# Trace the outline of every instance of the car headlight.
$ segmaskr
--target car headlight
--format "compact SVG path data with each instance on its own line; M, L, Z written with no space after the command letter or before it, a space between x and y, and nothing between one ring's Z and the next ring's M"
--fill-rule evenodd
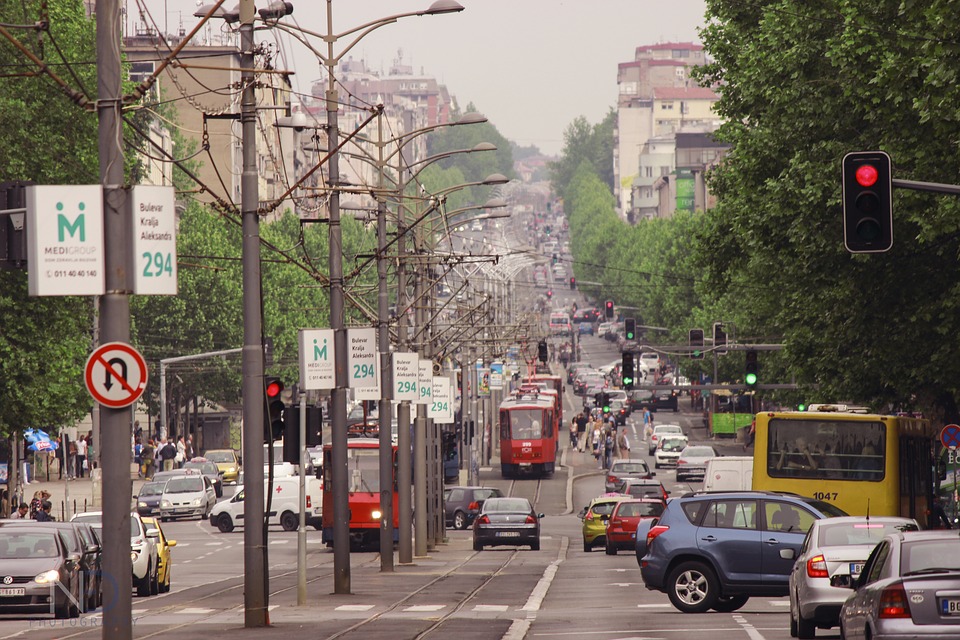
M146 502L144 502L140 501L139 503L138 501L138 506L141 507L146 507L148 506Z
M139 555L137 551L131 551L131 560L135 562L137 560L138 556Z
M380 519L382 515L381 511L377 510L375 510L371 512L372 519L376 520Z
M201 502L201 498L197 498L192 501L193 506L200 506Z
M172 503L168 500L164 499L162 500L161 501L161 507L164 508L170 508Z
M54 583L59 581L60 577L59 571L52 569L39 574L34 578L35 583L42 584Z

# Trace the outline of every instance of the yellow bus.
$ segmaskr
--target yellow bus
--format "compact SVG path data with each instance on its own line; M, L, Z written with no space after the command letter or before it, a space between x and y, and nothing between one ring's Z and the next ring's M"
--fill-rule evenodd
M814 411L796 412L765 412L756 415L754 458L753 489L790 492L826 501L853 515L901 516L914 518L923 526L927 525L928 509L935 491L935 468L939 431L926 419L850 412L844 405L818 405Z

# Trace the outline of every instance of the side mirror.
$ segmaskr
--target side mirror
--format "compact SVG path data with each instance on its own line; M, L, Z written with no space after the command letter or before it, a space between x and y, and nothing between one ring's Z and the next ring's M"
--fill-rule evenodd
M545 515L544 513L540 513L538 514L537 515L538 519L541 519L545 517Z
M167 546L170 547L174 547L177 545L177 541L175 540L167 540Z
M159 530L156 528L150 528L146 530L146 536L152 538L158 538L160 534Z
M795 550L791 548L787 548L779 550L779 554L781 558L787 560L791 560L795 558L796 554Z
M70 553L66 558L64 563L67 569L71 571L75 570L79 565L80 559L80 555L75 553Z
M577 517L582 520L585 518L587 510L585 506L578 514Z
M84 547L84 554L94 554L100 551L101 547L96 544L89 544Z

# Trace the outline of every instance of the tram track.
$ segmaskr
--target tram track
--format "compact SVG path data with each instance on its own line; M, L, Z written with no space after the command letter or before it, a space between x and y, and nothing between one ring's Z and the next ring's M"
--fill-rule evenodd
M531 505L535 506L539 503L543 482L543 478L538 478L535 485L527 481L519 481L515 479L511 480L507 493L507 497L523 497L529 500Z
M380 620L406 604L416 596L456 574L466 565L479 556L481 552L473 552L462 561L403 597L388 605L382 610L332 635L327 636L326 640L337 640L364 628ZM418 640L428 637L437 630L448 620L462 610L464 606L504 571L519 554L520 549L514 549L499 565L495 570L486 573L480 583L463 596L449 612L430 620L430 626L412 637Z

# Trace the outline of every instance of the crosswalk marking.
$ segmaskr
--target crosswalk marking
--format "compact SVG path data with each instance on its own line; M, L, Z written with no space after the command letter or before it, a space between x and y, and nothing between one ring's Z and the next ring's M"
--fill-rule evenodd
M481 612L505 612L509 609L509 605L487 605L479 604L474 607L474 611Z
M220 546L224 544L223 542L217 541L215 542L209 542L205 543L205 546Z
M415 605L407 607L402 610L405 612L430 612L437 611L443 609L447 605Z
M288 544L290 540L273 540L269 542L272 545L284 544Z
M341 605L335 608L336 611L342 611L363 612L367 611L373 608L376 605L366 604L358 604L354 605Z
M214 612L214 609L195 607L188 607L177 611L177 613L187 615L206 615Z

